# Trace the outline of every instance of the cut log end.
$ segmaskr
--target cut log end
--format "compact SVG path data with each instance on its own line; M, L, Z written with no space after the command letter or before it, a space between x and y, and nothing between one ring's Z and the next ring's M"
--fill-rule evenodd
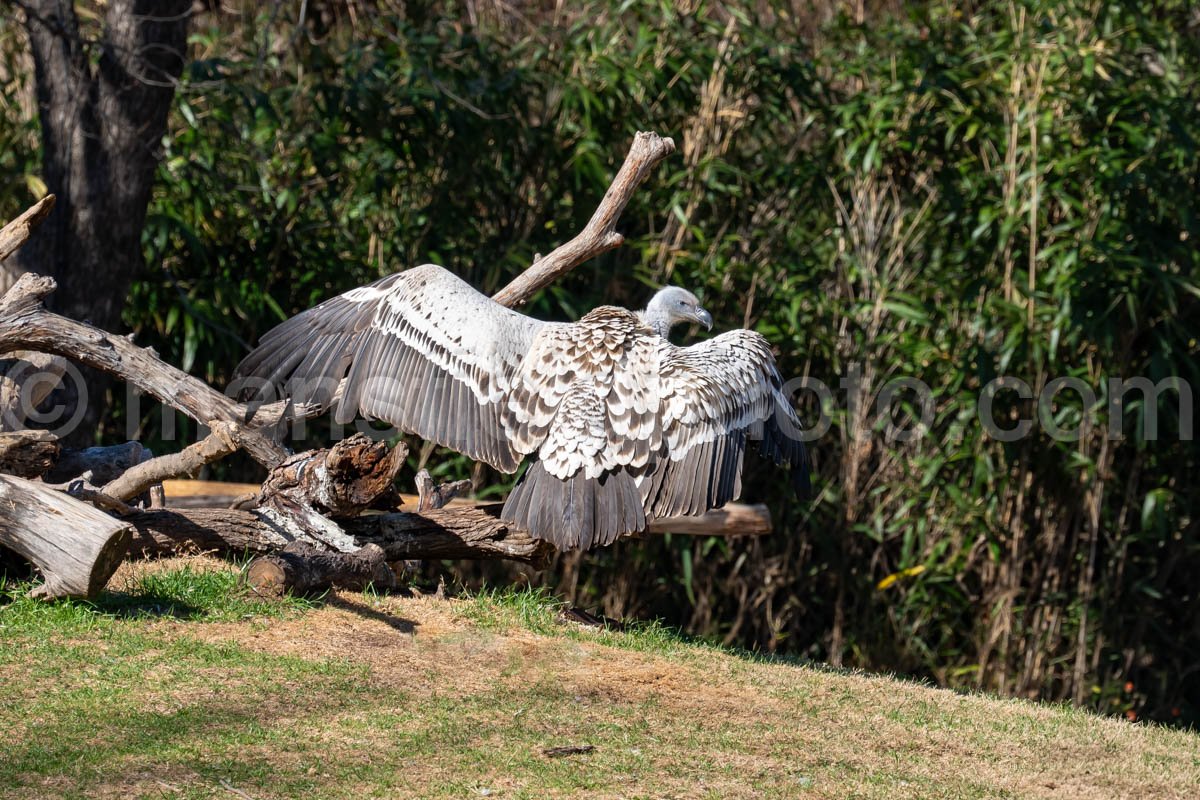
M395 588L397 577L387 562L385 551L376 544L368 544L353 553L325 552L304 544L294 543L279 552L257 558L248 565L243 576L244 583L257 594L269 596L281 596L285 594L307 594L333 588L361 591L369 586L385 590Z
M0 543L31 563L44 575L45 582L30 593L34 596L45 598L92 597L103 588L116 570L129 547L132 531L129 525L45 485L12 476L0 475Z
M281 596L287 593L289 589L289 579L287 566L281 559L267 556L255 559L247 566L243 579L246 585L252 589L257 594L269 596Z
M91 598L97 596L104 588L127 556L132 537L131 527L122 526L100 545L94 557L90 572L87 577L87 585L82 589L76 581L53 573L47 575L44 582L30 591L28 596L41 599L57 599L69 597L78 597Z

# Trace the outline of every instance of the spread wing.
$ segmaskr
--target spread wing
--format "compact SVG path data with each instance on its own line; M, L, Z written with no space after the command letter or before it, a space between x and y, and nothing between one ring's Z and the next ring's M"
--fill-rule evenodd
M640 482L647 515L656 518L678 515L696 515L721 506L740 495L742 464L747 440L760 440L760 453L777 464L790 466L797 491L807 494L809 461L799 422L788 398L783 393L783 384L766 338L752 331L736 330L683 349L666 344L659 369L661 407L660 416L665 453L653 473Z
M537 332L545 324L497 304L445 269L429 264L389 276L326 301L282 323L262 337L259 347L239 365L237 373L260 400L285 395L297 403L336 404L335 420L342 424L359 414L380 420L508 472L514 472L521 461L502 425L501 415L515 378Z

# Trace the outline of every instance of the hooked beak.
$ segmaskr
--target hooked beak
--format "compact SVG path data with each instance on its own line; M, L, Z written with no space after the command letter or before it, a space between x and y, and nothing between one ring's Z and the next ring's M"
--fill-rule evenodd
M711 314L703 308L697 307L695 310L693 317L694 321L704 326L706 330L711 330L713 325L713 320Z

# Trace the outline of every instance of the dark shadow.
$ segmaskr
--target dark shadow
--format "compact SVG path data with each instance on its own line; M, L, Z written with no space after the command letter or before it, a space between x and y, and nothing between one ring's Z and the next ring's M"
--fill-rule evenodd
M199 619L207 615L208 610L183 602L177 597L164 593L130 593L119 591L106 590L90 603L100 614L126 619L135 619L151 617L185 620Z
M4 585L26 582L35 577L36 571L31 564L15 552L3 546L0 546L0 578ZM6 602L0 599L0 604Z
M323 601L324 605L353 613L363 618L384 623L395 630L404 634L415 635L418 623L368 606L364 604L354 602L338 596L328 596Z

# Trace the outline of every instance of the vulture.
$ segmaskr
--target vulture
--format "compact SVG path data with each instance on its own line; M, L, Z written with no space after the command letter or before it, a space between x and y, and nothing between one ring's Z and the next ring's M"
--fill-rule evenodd
M648 519L704 513L740 496L743 458L748 440L759 441L762 456L790 468L797 493L807 495L809 463L799 424L765 337L739 329L687 347L674 346L667 337L675 324L697 323L711 330L712 318L692 293L674 286L659 290L642 312L602 305L572 323L542 322L496 303L444 268L428 264L393 274L323 302L271 329L236 369L252 400L278 399L334 407L335 421L344 424L359 415L379 420L512 474L529 458L530 462L503 506L500 518L563 550L608 545L621 536L644 531Z

